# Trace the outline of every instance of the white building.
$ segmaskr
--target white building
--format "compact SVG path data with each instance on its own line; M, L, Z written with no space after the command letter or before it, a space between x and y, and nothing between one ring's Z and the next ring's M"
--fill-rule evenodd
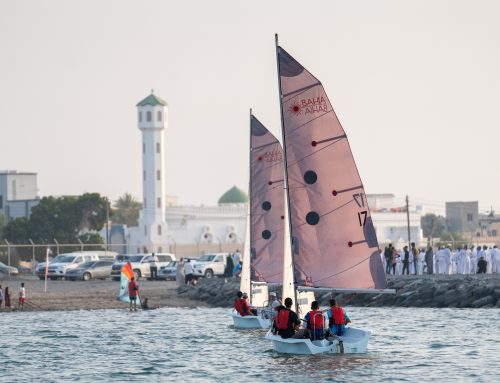
M39 203L39 198L37 195L37 173L19 172L15 171L0 171L0 214L4 214L8 220L23 217L28 218L31 214L31 208L35 206Z
M129 228L128 235L129 246L139 251L150 252L164 252L167 238L167 224L165 220L164 155L164 131L167 126L167 103L152 93L137 104L138 112L138 127L142 133L142 158L143 170L142 174L143 192L143 206L140 213L139 226L134 228Z

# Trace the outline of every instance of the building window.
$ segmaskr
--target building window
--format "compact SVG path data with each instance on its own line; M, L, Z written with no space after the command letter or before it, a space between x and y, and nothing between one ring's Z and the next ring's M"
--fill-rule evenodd
M496 231L495 229L491 231L491 235L495 237L497 236L497 229Z
M473 221L473 214L469 213L467 215L467 221L469 222Z
M144 169L143 174L143 180L146 181L146 172Z
M152 114L151 111L147 111L146 116L146 118L147 122L151 122L152 118Z
M156 143L156 153L160 153L160 143Z
M139 122L142 122L142 113L140 110L139 115Z
M158 197L157 200L157 207L160 208L161 208L161 197Z
M144 228L144 235L147 235L147 225L145 225Z
M143 152L144 155L146 152L146 145L144 142L142 146Z
M161 178L161 171L159 170L157 170L157 180L160 180Z
M158 111L157 114L157 118L158 122L161 122L162 120L162 116L161 111Z
M162 229L161 225L158 225L157 229L158 235L162 235Z

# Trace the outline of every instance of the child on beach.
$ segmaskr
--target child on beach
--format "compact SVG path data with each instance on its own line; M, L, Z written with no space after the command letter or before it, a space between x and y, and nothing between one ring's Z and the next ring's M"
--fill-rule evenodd
M5 287L5 294L4 292L5 300L5 308L10 308L11 306L10 300L10 296L9 287L7 287L9 286Z
M21 282L21 286L19 289L19 308L21 311L24 307L24 303L26 298L26 290L24 286L24 281L22 284Z

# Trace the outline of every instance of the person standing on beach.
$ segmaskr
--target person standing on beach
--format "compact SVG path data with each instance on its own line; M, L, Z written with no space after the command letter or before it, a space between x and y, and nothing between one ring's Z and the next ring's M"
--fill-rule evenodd
M26 299L26 290L24 286L24 281L22 284L21 282L21 286L19 289L19 306L18 306L20 310L24 309L24 303Z
M408 246L404 246L402 253L402 257L403 264L402 275L404 275L405 271L405 269L408 276L409 272L410 254L408 250Z
M137 311L137 297L139 293L139 287L133 276L132 276L130 281L128 285L130 304L130 311Z
M184 261L182 257L181 257L179 262L177 263L176 274L176 282L178 286L182 286L185 285L184 266Z
M155 280L157 277L157 270L158 270L157 266L157 262L159 262L159 259L153 252L149 259L150 269L150 276L151 280Z
M0 307L1 309L4 298L4 295L1 284L0 286Z
M5 288L4 299L5 297L5 308L11 308L11 304L10 295L9 287L7 285Z
M432 247L430 246L428 246L428 248L425 254L425 260L427 267L427 274L433 274L433 260L434 256Z
M192 283L193 275L194 271L193 266L190 261L189 258L184 264L185 283L186 285Z

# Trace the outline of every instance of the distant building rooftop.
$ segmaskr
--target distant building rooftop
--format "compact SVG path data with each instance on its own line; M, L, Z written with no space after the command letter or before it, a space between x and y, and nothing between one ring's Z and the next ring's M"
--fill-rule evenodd
M142 100L135 106L138 106L136 107L149 105L154 106L160 105L164 106L167 106L167 103L163 100L157 96L153 92L148 96Z

